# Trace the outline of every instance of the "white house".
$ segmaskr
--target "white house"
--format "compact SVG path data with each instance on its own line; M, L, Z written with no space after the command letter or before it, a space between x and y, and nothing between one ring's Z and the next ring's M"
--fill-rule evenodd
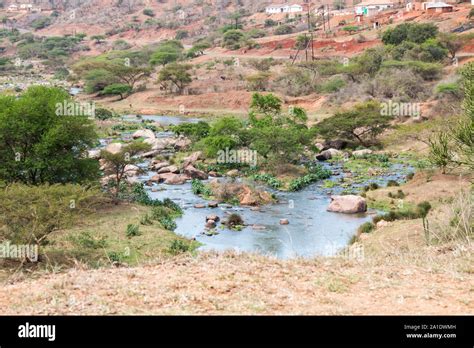
M284 13L295 13L302 12L304 8L300 5L296 4L291 5L287 4L283 5L271 5L267 7L266 7L265 11L267 14Z
M388 0L366 0L356 5L355 8L356 15L364 15L369 16L381 11L391 8L393 8L395 5L392 1Z
M13 4L9 6L7 10L9 12L17 12L19 8L18 7L16 4Z

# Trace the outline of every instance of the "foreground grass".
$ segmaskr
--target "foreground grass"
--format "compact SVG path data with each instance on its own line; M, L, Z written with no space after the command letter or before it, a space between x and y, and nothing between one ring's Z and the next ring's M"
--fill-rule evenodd
M112 205L86 217L73 227L53 232L48 239L49 243L42 248L41 262L37 267L55 270L68 268L80 264L94 268L108 266L115 264L134 266L153 260L172 256L175 252L172 247L172 243L177 240L182 241L183 245L187 245L191 251L198 245L178 236L174 233L164 229L156 222L150 225L140 225L141 218L150 212L151 208L139 205L124 203L116 206ZM130 237L126 233L128 225L137 225L139 229L138 235Z

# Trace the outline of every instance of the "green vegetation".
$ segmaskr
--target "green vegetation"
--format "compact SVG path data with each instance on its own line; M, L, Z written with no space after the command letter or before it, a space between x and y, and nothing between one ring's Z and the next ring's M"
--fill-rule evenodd
M171 91L176 90L180 94L184 91L185 87L192 82L191 74L188 72L192 66L188 64L171 63L166 66L160 70L158 77L158 82L167 90Z
M180 41L176 40L166 40L161 43L151 57L150 62L153 65L164 65L175 62L181 59L183 55L183 50L184 50L183 46Z
M10 241L17 244L27 244L44 245L48 243L49 234L57 230L69 227L85 216L92 213L107 200L99 190L92 188L88 189L76 184L27 186L23 184L15 183L0 189L0 199L2 203L0 207L0 239Z
M443 172L449 167L464 167L472 171L474 168L474 64L469 62L462 72L464 78L463 82L464 96L464 113L457 124L446 130L437 133L429 139L430 147L430 160L432 164L442 168Z
M350 140L354 140L365 146L373 144L377 136L390 126L391 117L382 115L380 107L376 102L368 102L356 105L352 110L336 113L334 117L328 118L317 125L318 132L328 139L340 138ZM363 132L359 130L363 128Z
M87 151L94 146L98 139L93 124L86 116L78 115L66 116L58 113L57 106L73 102L67 92L57 88L37 87L30 88L18 98L6 96L0 96L0 161L2 165L0 169L0 179L10 182L21 182L29 184L56 183L82 183L97 179L99 172L97 160L88 159L86 155Z

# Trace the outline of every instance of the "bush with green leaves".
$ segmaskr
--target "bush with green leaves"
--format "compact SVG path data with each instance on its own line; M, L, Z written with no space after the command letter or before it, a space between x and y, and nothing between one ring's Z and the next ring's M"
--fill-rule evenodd
M68 227L101 207L108 201L99 189L91 188L73 184L28 186L23 184L15 183L0 189L0 240L7 240L17 244L36 244L43 245L47 243L50 233Z
M177 255L191 251L192 251L193 248L192 248L190 243L186 241L178 239L174 239L171 243L168 249L168 252L172 255Z
M129 238L133 237L138 236L140 235L139 226L139 225L132 224L128 224L126 230L126 236Z
M316 125L316 129L325 139L330 140L335 138L339 138L359 142L361 145L366 147L375 142L378 135L390 127L391 116L382 115L380 105L375 102L372 101L364 103L360 103L350 110L336 113L333 117L324 120Z
M274 34L277 35L284 35L289 34L293 32L293 28L291 26L287 25L280 25L274 30Z
M175 62L181 59L183 55L184 48L180 41L176 40L165 40L158 46L156 50L151 57L150 62L153 65L165 65L169 63Z
M331 175L331 171L319 165L310 168L310 173L302 177L294 179L289 183L288 190L292 192L298 191L306 187L311 184L312 184L321 180L328 179Z
M202 183L202 181L198 179L193 179L191 183L192 187L192 192L197 195L202 195L206 197L210 196L212 195L212 191Z
M232 29L225 32L223 38L223 46L230 49L235 50L236 50L242 47L244 42L246 38L245 34L240 30L239 30Z
M196 142L208 136L210 131L210 125L206 122L200 121L197 123L184 123L171 127L172 131L178 135L183 135L187 137Z
M93 123L86 116L74 115L68 116L58 115L58 106L73 102L68 93L62 89L36 86L31 87L18 98L9 96L0 96L0 163L0 178L8 182L21 182L30 184L53 183L82 183L97 179L99 175L99 168L97 160L87 158L87 151L95 146L98 139Z
M359 233L368 233L372 232L375 228L375 225L371 222L366 222L359 227L358 232Z
M463 167L472 171L474 168L474 63L469 63L462 69L463 80L464 100L463 105L464 113L459 119L455 126L453 126L434 135L429 139L430 147L430 162L443 169L443 173L449 167Z
M385 31L382 36L382 42L386 45L399 45L405 41L409 41L414 43L421 44L428 40L436 37L438 33L438 29L437 26L431 23L403 23L393 28L390 28Z

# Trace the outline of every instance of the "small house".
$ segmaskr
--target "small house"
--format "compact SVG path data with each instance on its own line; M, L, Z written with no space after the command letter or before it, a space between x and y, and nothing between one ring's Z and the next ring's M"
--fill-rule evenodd
M428 12L429 13L440 13L453 12L454 7L452 6L454 5L447 4L443 2L427 2L422 4L422 8Z
M356 15L362 15L369 16L377 14L378 12L386 10L394 7L395 5L392 1L388 0L365 0L367 1L363 1L355 6L355 11Z
M303 10L303 6L296 4L291 5L287 4L283 5L271 5L266 7L265 11L267 14L284 13L295 13L302 12Z

